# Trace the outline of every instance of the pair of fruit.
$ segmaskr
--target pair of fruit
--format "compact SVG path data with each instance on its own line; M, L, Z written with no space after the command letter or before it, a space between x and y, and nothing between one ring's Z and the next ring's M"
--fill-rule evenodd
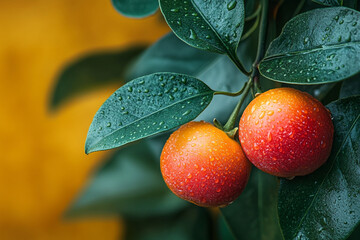
M161 156L161 171L168 187L179 197L203 207L226 206L237 198L245 187L251 171L251 163L261 170L275 176L291 178L308 174L316 170L326 161L330 154L333 136L333 126L330 113L320 102L308 94L289 88L280 88L270 90L257 96L246 108L240 120L239 127L239 137L241 146L221 130L206 122L191 122L182 126L170 136L163 149Z

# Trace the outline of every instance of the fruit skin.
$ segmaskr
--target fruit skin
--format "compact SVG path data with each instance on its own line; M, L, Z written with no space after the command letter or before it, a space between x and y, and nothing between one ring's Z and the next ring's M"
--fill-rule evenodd
M202 122L191 122L182 126L170 136L163 149L160 160L161 171L164 179L169 188L179 197L200 206L207 207L220 207L228 205L236 199L245 187L251 171L251 163L247 160L239 143L227 136L226 133L215 127L211 123Z
M321 166L326 161L330 154L333 140L334 129L330 112L317 100L309 94L290 88L276 88L263 93L256 97L246 108L240 120L239 127L239 137L243 150L250 161L258 168L263 171L275 176L291 178L295 176L302 176L311 173Z

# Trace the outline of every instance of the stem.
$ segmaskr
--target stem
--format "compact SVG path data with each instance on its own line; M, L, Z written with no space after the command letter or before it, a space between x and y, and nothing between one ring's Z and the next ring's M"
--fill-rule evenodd
M238 103L233 111L224 127L224 132L228 132L234 129L235 123L240 111L242 105L254 82L255 88L259 88L259 76L258 65L260 61L264 56L266 39L267 26L268 8L268 0L261 0L262 9L260 27L258 45L256 58L252 66L252 71L250 77L248 81L245 85L245 88L238 91L243 93Z
M258 15L255 22L249 30L241 37L240 41L243 41L249 37L257 28L259 24L260 17Z
M305 2L305 0L301 0L301 1L298 5L296 9L293 14L293 17L299 14L299 13L303 7Z
M253 19L259 15L262 5L260 3L254 13L249 16L246 18L245 17L245 21L249 21Z
M233 93L220 91L217 91L213 94L216 95L225 95L235 97L235 96L239 96L244 90L246 86L246 84L244 84L242 88L237 92Z
M261 4L263 5L262 9L260 26L258 44L257 53L256 58L253 64L253 70L251 76L251 77L254 81L254 85L256 92L261 92L260 89L258 65L259 63L262 59L265 53L266 35L267 30L268 10L268 0L262 0Z
M245 85L244 91L240 100L233 111L224 127L224 131L226 132L230 131L234 128L236 120L237 117L240 111L242 105L252 85L252 78L250 78L248 82Z
M260 27L258 43L257 54L256 59L254 63L253 68L255 65L256 69L259 62L260 62L264 55L265 51L266 33L267 29L268 7L268 0L262 0L262 5L263 7L261 17Z
M237 56L238 55L234 55L229 53L228 55L229 57L241 72L243 72L245 75L250 76L250 72L245 69L245 68Z

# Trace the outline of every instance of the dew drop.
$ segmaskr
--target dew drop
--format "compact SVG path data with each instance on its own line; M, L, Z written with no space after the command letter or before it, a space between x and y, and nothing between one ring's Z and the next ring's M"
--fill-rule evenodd
M189 110L185 111L182 115L184 116L189 115L192 111L193 110Z
M304 44L307 44L309 42L309 38L307 36L304 40Z
M227 8L229 11L233 10L236 6L237 5L237 1L233 0L227 4Z
M259 115L260 120L261 119L265 116L265 112L264 111L260 113L262 114Z
M221 188L219 188L217 189L216 190L217 193L221 192Z
M193 40L196 40L197 38L197 36L194 30L190 29L190 34L189 38Z
M106 126L109 127L111 127L111 122L108 122Z
M275 112L271 110L270 112L269 110L267 114L270 116L272 116L274 113Z
M180 10L178 8L174 8L174 9L169 10L172 12L178 12Z

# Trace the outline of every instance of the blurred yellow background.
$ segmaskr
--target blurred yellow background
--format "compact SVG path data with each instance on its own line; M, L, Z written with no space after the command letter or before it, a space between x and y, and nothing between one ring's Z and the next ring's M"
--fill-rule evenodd
M47 102L52 90L56 76L66 63L92 51L116 49L138 43L151 43L167 32L168 28L155 16L140 20L126 18L117 13L109 0L31 0L0 1L0 21L1 25L0 50L0 182L0 239L119 239L123 230L118 218L96 219L83 219L69 222L62 219L62 214L84 185L91 172L104 156L104 152L86 156L84 152L84 144L88 128L96 111L102 103L118 86L114 86L79 97L64 106L54 114L49 114L47 110Z

